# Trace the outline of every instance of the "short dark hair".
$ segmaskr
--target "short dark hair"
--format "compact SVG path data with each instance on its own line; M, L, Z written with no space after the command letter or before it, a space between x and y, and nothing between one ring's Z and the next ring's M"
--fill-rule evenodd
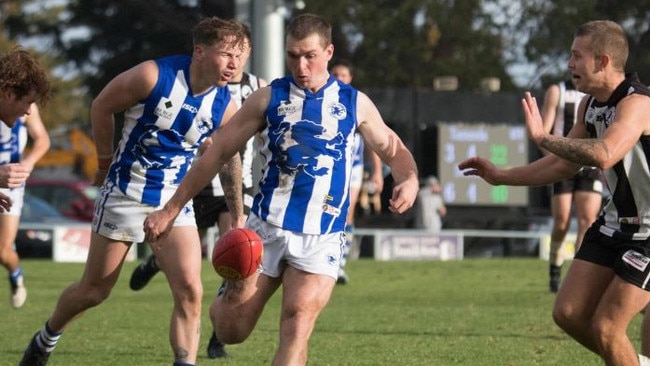
M331 70L336 67L344 67L348 69L351 75L353 75L353 66L351 62L349 60L340 58L336 59L331 62L330 61L329 69Z
M40 64L29 52L18 46L6 54L0 57L0 91L10 91L19 100L32 92L36 92L36 100L43 104L49 100L50 94L50 83L48 75Z
M325 47L329 46L332 42L332 25L324 18L315 14L305 13L294 18L289 24L287 28L287 36L289 36L296 40L302 40L316 33L320 38L322 42L322 46Z

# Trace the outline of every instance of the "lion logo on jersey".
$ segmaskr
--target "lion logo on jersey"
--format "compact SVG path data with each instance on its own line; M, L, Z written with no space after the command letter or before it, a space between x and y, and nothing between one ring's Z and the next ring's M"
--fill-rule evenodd
M272 133L276 136L275 145L280 149L280 154L276 159L276 163L281 169L283 173L293 175L303 172L312 177L326 175L330 169L319 164L319 159L323 157L329 157L336 161L340 160L343 155L341 147L344 143L344 139L340 131L334 137L328 138L325 127L311 121L306 120L302 120L294 123L286 122L280 123L277 130Z
M141 135L131 151L133 155L144 169L157 169L172 168L182 166L187 159L183 156L178 156L176 152L170 154L170 146L176 148L172 150L177 150L179 146L182 146L184 151L189 154L194 150L177 131L171 130L158 130L156 131L148 131Z

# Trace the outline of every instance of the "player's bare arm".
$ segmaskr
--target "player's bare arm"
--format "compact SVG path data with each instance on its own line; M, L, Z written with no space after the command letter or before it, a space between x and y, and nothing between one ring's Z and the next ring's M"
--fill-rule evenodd
M587 133L583 122L577 123L566 138L559 138L555 136L547 136L540 141L540 146L561 157L579 164L606 169L610 168L624 157L637 142L640 136L649 132L647 111L650 106L650 102L647 97L636 95L630 95L619 103L614 121L605 133L602 139L589 138L585 139L575 138ZM585 99L581 105L581 112L584 107Z
M157 81L158 73L158 68L154 61L146 61L122 73L109 82L100 93L92 102L90 113L93 137L96 147L99 169L95 179L95 185L101 184L105 177L106 171L112 159L114 132L114 114L122 112L150 94Z
M543 127L546 132L550 133L552 129L556 115L557 109L559 103L560 97L560 90L559 85L555 84L548 87L544 97L544 102L541 113L542 118L543 122Z
M51 142L50 138L41 118L38 106L36 104L32 104L29 115L25 117L25 122L28 134L32 140L32 148L22 156L20 163L31 171L38 160L49 150Z
M242 184L242 167L240 153L236 153L222 168L219 177L223 190L228 210L232 218L233 227L240 227L240 224L244 223L242 218L244 217Z
M242 171L241 156L237 151L223 166L220 171L219 178L223 189L224 195L229 212L232 217L232 222L235 227L239 227L240 223L243 224L244 211L243 213ZM237 108L235 102L231 99L226 113L230 116L235 114ZM213 144L214 140L210 137L210 143L206 146L205 151ZM231 118L224 119L221 128L227 124Z
M403 213L411 207L417 195L419 186L417 166L410 151L406 147L396 133L385 124L379 112L373 102L364 93L358 92L358 130L371 149L377 153L383 162L389 165L396 184L393 190L389 208L392 212Z
M547 185L573 176L582 166L561 158L556 155L550 154L527 165L513 168L505 170L499 169L487 159L480 157L475 157L464 160L458 166L465 176L479 176L487 182L492 185L529 186Z

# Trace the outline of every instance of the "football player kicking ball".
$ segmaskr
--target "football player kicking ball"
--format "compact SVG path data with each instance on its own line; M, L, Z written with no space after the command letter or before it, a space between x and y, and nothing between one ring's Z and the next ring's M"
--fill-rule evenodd
M263 169L259 186L246 226L259 234L264 244L264 253L260 271L241 281L226 281L225 292L215 299L210 309L210 315L218 338L226 344L241 343L251 334L267 302L281 285L283 290L278 348L273 359L272 365L303 365L307 363L309 339L319 315L328 302L337 279L349 201L349 184L354 134L358 131L369 145L392 170L395 181L389 208L392 212L402 213L411 208L418 191L418 174L414 159L397 134L386 126L374 103L364 94L328 74L327 65L334 51L331 39L331 24L318 15L302 14L291 21L286 32L287 65L292 75L279 79L253 93L224 129L214 135L214 141L198 162L197 169L191 169L174 195L163 208L149 215L144 224L147 240L151 242L164 238L183 206L221 169L222 165L256 133L260 135L259 154L263 157Z

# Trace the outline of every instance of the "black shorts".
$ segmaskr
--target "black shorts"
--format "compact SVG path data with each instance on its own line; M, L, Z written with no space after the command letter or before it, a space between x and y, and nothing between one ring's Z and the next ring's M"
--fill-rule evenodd
M634 240L615 238L603 234L598 230L601 225L598 221L589 228L585 234L583 242L575 256L575 258L587 261L596 264L612 268L616 274L624 280L640 288L650 291L650 239L642 240Z
M196 223L199 230L207 229L211 227L216 226L218 218L222 213L227 213L229 212L225 197L223 196L216 196L198 195L193 198L193 207L195 214ZM248 215L251 209L250 202L252 202L252 188L246 188L244 191L244 214Z
M571 178L566 180L563 180L553 184L553 193L554 195L566 193L572 193L578 191L602 193L603 191L603 181L601 171L593 168L584 168Z

